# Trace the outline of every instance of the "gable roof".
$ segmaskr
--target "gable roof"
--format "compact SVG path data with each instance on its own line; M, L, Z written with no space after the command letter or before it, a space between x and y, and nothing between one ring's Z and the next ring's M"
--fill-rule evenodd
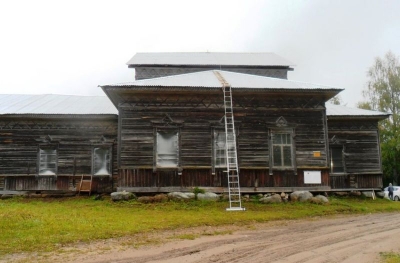
M156 53L136 53L127 63L128 67L146 66L163 66L168 65L179 66L183 65L198 66L254 66L260 67L265 66L279 66L288 67L293 65L293 63L281 57L274 53L239 53L217 52L158 52Z
M250 89L289 90L330 90L338 92L344 90L339 88L328 86L297 81L253 75L219 70L210 70L208 71L204 71L192 73L155 78L139 80L131 82L108 85L102 85L101 88L109 88L128 87L133 88L138 87L142 87L185 88L195 88L220 89L222 85L218 77L219 74L234 89Z
M391 115L392 114L388 113L377 111L354 108L349 107L340 105L335 105L330 103L326 103L326 112L327 116L331 118L336 118L357 117L367 117L380 119L384 119Z
M69 115L88 115L86 114L101 115L118 114L118 112L114 106L108 98L104 96L86 96L64 95L57 95L51 94L37 95L15 94L0 94L0 115L14 114L46 114Z

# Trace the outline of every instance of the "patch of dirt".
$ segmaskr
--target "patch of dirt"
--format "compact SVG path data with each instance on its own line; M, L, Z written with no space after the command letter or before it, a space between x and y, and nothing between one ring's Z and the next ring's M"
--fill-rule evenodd
M164 231L137 235L129 237L99 241L88 244L78 244L73 246L63 247L52 253L11 255L0 262L65 262L104 263L108 262L123 263L161 262L168 263L177 262L200 263L247 262L257 263L272 262L372 262L379 262L379 252L391 252L400 253L400 244L397 239L400 234L400 229L397 225L400 221L400 213L383 213L357 216L342 216L334 218L315 218L307 220L286 221L240 226L236 225L219 227L198 227L189 229Z

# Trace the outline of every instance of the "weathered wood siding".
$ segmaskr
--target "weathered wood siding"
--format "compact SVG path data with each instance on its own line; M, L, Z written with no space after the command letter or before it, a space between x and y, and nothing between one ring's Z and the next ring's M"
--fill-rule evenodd
M374 188L374 189L383 187L382 178L382 174L346 174L344 175L334 175L329 178L331 188L334 189L347 189L364 188L362 189Z
M378 120L356 119L338 119L332 118L328 120L328 137L330 146L338 146L343 147L344 158L343 158L345 170L344 175L331 175L331 181L332 188L378 188L382 187L382 175L379 139L378 124Z
M223 121L224 111L222 91L218 90L212 92L184 93L136 93L124 94L124 102L119 105L120 130L119 159L120 174L119 187L167 187L171 186L188 187L202 186L211 187L225 187L227 183L221 170L217 170L213 175L212 162L212 132L214 128L224 129ZM261 93L234 93L233 97L235 124L236 124L241 186L246 187L254 187L258 186L269 187L295 187L304 186L302 170L321 170L324 177L322 185L329 185L327 174L328 165L327 160L327 147L325 120L325 109L322 101L315 97L296 94L296 99L289 96L266 96ZM269 128L277 128L278 124L292 128L294 132L295 169L284 171L273 169L270 175L269 151ZM154 163L155 131L160 128L180 130L180 169L169 171L155 168ZM286 124L276 123L283 118ZM315 151L320 152L319 156L314 156Z
M135 79L137 80L153 78L183 74L215 69L240 73L256 75L261 76L272 77L276 78L287 79L288 68L252 68L228 67L204 67L200 68L192 67L156 67L146 67L135 67Z
M50 117L29 117L16 116L12 117L1 117L0 122L0 177L4 177L4 190L71 190L79 180L82 174L91 174L92 164L92 150L95 145L109 145L112 149L112 171L115 182L118 171L117 166L117 116L105 118L90 116L86 118L58 116ZM38 151L40 145L53 145L57 150L57 176L38 176ZM113 182L105 178L95 178L94 190L105 191L112 191Z
M178 189L192 189L197 186L210 189L216 192L223 192L228 186L226 173L219 169L214 174L208 169L184 169L181 174L176 171L158 171L154 172L149 169L121 169L120 172L118 188L140 192L174 191ZM291 172L286 171L276 172L271 176L268 170L264 169L240 169L240 185L244 192L280 191L278 189L287 189L287 191L291 191L297 188L321 190L325 190L329 189L329 172L325 169L321 170L321 184L304 184L304 170L298 170L296 175Z

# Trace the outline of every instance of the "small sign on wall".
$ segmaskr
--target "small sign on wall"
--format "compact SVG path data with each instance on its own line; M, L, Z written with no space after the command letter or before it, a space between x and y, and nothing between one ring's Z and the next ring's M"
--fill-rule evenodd
M304 171L304 184L321 184L321 171Z
M313 151L313 157L321 157L321 152L319 151Z

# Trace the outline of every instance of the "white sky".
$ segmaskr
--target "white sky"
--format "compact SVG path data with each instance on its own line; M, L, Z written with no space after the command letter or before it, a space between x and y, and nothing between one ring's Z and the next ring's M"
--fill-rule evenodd
M187 1L164 0L156 1L99 1L72 0L64 1L15 1L0 1L0 93L103 95L98 85L134 81L134 69L127 69L126 62L137 52L274 52L295 63L294 71L289 73L289 79L333 86L346 89L340 94L345 104L352 106L363 99L361 92L365 87L367 80L366 72L373 63L375 57L381 57L390 50L400 57L400 0L362 0L256 1L215 0Z

